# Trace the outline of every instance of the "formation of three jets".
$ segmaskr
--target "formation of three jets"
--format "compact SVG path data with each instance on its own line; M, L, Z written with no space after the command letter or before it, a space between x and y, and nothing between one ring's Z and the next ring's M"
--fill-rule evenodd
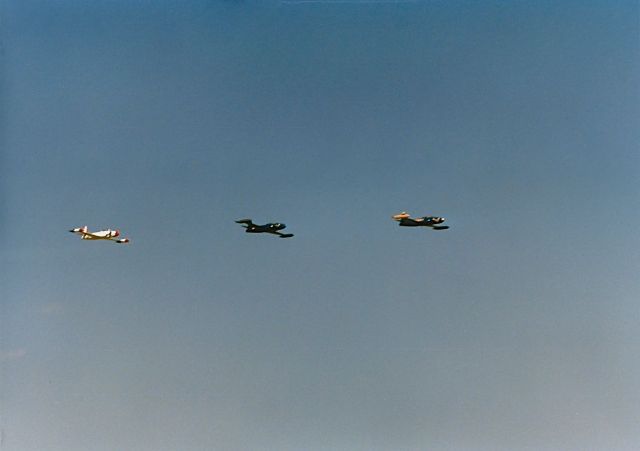
M435 230L445 230L450 227L441 225L446 219L442 217L428 216L416 218L411 218L408 213L402 212L391 217L400 224L398 226L409 227L429 227ZM121 235L119 230L113 230L109 229L95 232L90 232L86 226L72 229L69 232L77 234L84 240L107 240L121 244L125 244L131 241L127 238L117 238ZM276 235L282 238L289 238L295 235L288 233L282 233L281 230L285 229L286 225L282 223L269 223L262 225L254 224L251 219L241 219L234 222L242 225L245 229L245 233L267 233Z

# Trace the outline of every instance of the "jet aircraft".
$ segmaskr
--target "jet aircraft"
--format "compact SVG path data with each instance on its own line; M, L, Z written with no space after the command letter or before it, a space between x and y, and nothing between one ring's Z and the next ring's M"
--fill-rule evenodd
M445 230L450 228L447 226L443 226L437 225L444 222L446 218L440 217L427 216L418 218L411 218L409 214L405 212L400 213L392 216L393 219L399 223L399 226L410 227L418 227L420 226L429 227L435 230Z
M288 233L282 233L279 231L285 229L287 225L280 223L269 223L262 225L257 225L253 223L251 219L241 219L234 222L244 225L246 233L268 233L272 234L277 235L281 238L289 238L295 235Z
M80 235L82 240L109 240L117 243L123 244L131 242L128 238L117 239L120 235L120 230L113 230L109 229L95 232L89 232L87 226L83 226L85 227L71 229L69 232L74 233Z

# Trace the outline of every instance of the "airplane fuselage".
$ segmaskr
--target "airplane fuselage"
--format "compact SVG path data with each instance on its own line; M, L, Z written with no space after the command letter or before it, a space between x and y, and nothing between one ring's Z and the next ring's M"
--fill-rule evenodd
M284 224L274 223L268 223L270 224L260 225L251 224L246 227L246 233L272 233L283 229L286 227Z
M82 233L82 239L91 240L98 240L102 239L107 240L118 237L120 234L118 230L105 230L101 231L88 233Z
M420 218L414 218L416 219L408 218L403 218L399 220L399 225L407 227L414 227L423 226L430 227L434 225L440 224L444 222L444 218L434 217L424 217Z

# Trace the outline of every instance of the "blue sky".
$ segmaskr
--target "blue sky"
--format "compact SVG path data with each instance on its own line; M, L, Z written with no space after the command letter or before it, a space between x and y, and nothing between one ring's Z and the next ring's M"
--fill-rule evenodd
M536 450L635 449L640 438L638 239L639 45L637 1L491 1L329 2L175 1L49 2L28 0L2 2L2 151L0 158L2 262L0 318L1 446L8 450ZM450 231L399 229L389 216L401 211L446 216ZM92 228L118 228L133 241L129 246L82 242L65 231L85 224ZM245 235L234 219L286 222L294 239Z

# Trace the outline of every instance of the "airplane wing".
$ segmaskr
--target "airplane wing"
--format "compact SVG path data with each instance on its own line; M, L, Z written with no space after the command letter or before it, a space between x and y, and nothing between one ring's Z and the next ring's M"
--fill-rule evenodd
M239 224L242 224L246 226L250 226L254 225L251 219L242 219L234 221Z
M89 236L100 239L100 238L104 238L91 232L84 230L86 231L78 230L70 230L70 232L83 236Z
M84 236L89 236L97 238L105 238L90 232L77 232Z
M94 233L87 231L77 231L73 233L75 233L79 234L83 236L89 236L98 239L113 239L102 235L97 235L94 231Z
M294 236L294 234L286 233L284 234L278 231L274 231L272 232L268 232L277 235L281 238L289 238Z
M122 244L126 244L130 242L131 241L127 238L120 239L114 238L109 238L107 239L116 243Z
M409 213L403 212L392 216L392 220L393 219L397 221L400 221L404 219L409 219L410 217Z

